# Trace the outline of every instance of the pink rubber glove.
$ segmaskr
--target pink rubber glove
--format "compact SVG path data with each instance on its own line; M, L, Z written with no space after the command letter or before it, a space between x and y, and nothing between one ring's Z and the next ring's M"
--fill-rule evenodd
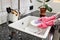
M44 23L40 23L38 26L38 28L42 28L43 29L49 27Z
M52 20L47 22L46 21L47 26L53 26L55 22L54 21L56 20Z
M54 25L54 21L56 20L53 20L49 21L44 23L44 22L39 24L38 27L38 28L42 28L42 29L46 28L50 26L53 26Z
M48 17L42 17L38 19L40 21L47 22L48 20L47 21Z
M56 17L54 16L50 16L52 17L44 17L37 19L43 23L41 23L37 26L40 28L47 28L49 26L53 26L54 24L55 19L56 21Z
M52 17L48 17L49 22L51 20L56 20L56 16L50 16Z
M37 20L39 20L43 22L47 22L51 20L55 20L57 18L54 16L50 16L52 17L42 17Z

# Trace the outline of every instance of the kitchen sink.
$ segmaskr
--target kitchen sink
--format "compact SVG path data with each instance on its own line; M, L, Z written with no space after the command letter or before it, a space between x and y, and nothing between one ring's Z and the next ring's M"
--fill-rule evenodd
M36 32L34 33L38 32L38 28L33 26L33 25L30 24L31 21L37 19L38 19L38 17L32 16L28 16L24 18L23 18L16 22L9 25L10 27L10 25L14 25L14 28L25 30L33 32Z
M38 37L42 38L46 38L48 34L51 27L48 27L44 29L39 28L30 24L31 21L34 20L38 19L40 17L32 16L27 16L23 18L18 21L17 21L13 23L9 24L9 27L11 27L18 30L25 32L29 34L31 34Z

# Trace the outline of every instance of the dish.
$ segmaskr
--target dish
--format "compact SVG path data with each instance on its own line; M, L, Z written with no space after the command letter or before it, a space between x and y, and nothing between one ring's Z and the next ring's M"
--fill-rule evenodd
M31 23L31 25L36 26L38 26L41 22L42 21L36 20L32 20Z

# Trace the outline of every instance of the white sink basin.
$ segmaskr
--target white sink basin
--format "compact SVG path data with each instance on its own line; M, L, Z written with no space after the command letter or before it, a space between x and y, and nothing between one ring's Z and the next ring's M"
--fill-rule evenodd
M35 36L42 38L46 38L48 34L51 27L45 28L47 29L42 29L31 25L30 22L33 20L35 20L39 18L39 17L32 16L28 16L24 18L11 24L9 24L9 27L11 27L18 30L22 31Z
M25 30L33 32L37 32L38 30L38 28L31 25L30 22L35 19L39 19L37 18L39 17L30 16L26 17L16 22L9 25L10 26L11 25L15 25L12 27L19 29Z

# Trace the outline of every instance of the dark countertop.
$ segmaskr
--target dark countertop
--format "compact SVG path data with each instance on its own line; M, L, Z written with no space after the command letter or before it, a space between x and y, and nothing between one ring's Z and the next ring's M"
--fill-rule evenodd
M23 16L20 17L23 18L29 15L31 16L35 16L40 17L40 15L39 11L36 11L32 12ZM46 12L46 16L51 16L57 13L52 13Z

